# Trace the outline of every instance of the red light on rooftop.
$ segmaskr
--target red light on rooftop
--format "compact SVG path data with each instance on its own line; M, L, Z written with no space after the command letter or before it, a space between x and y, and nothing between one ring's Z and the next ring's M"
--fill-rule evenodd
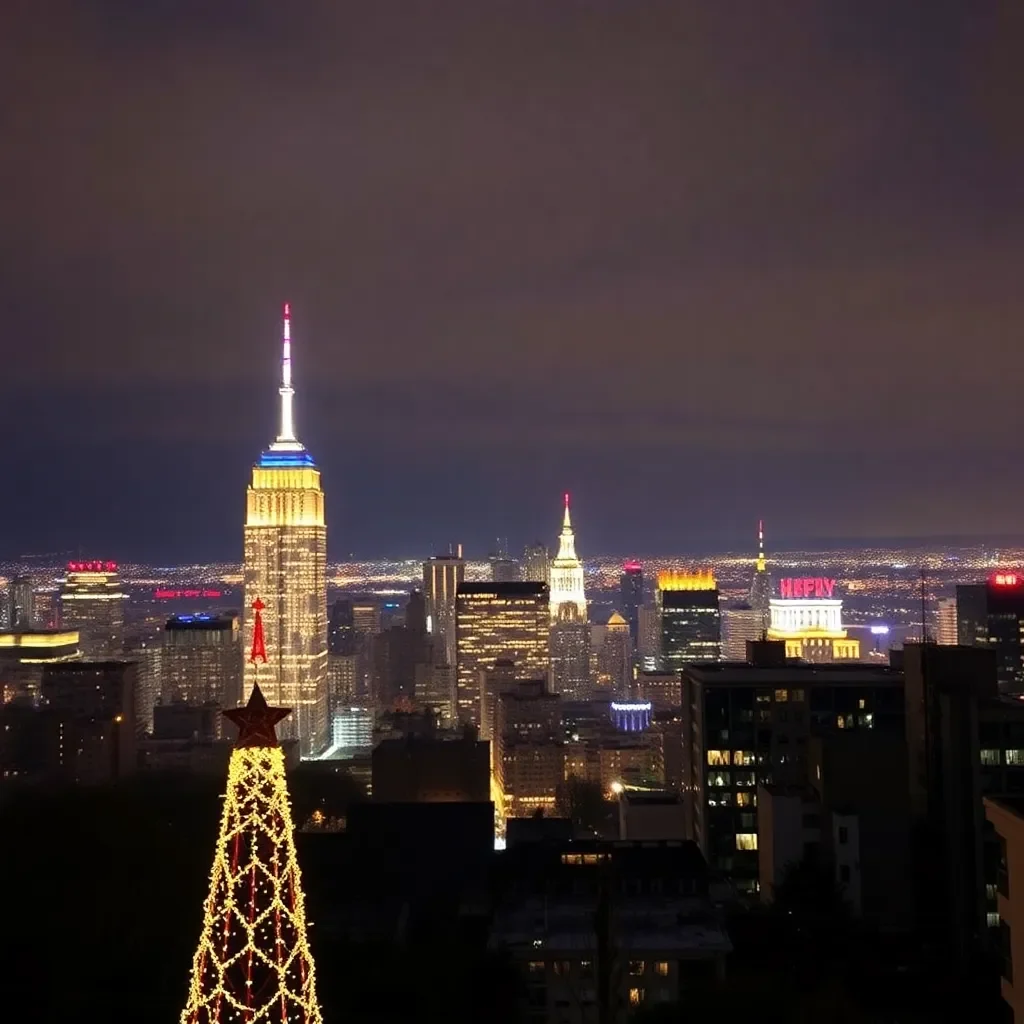
M1021 585L1023 579L1016 573L1008 573L1000 572L992 575L989 580L992 585L1000 587L1015 587Z
M118 571L118 564L112 561L96 560L88 561L71 561L67 563L67 571L71 573L97 573L104 572L113 573Z
M642 563L636 560L628 560L623 563L623 570L627 572L638 572L642 570Z

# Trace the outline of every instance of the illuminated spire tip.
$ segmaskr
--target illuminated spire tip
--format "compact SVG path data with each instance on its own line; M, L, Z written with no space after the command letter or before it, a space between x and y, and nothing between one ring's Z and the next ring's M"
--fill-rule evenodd
M285 302L283 309L282 360L282 378L279 393L281 397L281 427L278 442L292 442L296 441L294 429L292 404L294 392L292 385L291 359L290 318L290 303Z

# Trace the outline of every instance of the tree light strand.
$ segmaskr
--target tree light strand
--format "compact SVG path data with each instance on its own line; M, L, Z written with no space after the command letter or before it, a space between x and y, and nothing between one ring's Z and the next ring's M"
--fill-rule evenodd
M181 1024L323 1024L316 998L314 962L307 941L304 901L293 836L293 826L284 770L284 755L281 747L236 747L230 759L227 790L199 943L195 954L187 1004L181 1016Z

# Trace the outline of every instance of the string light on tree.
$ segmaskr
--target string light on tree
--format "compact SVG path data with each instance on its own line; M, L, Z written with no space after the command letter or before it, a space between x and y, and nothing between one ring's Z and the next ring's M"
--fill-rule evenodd
M314 961L308 944L301 878L295 848L290 803L286 785L284 755L276 737L275 726L291 709L269 707L256 683L246 706L223 712L240 730L229 764L228 783L201 935L194 958L189 994L180 1024L323 1024L316 997ZM262 602L257 599L252 605L255 617L251 662L267 662L261 617Z

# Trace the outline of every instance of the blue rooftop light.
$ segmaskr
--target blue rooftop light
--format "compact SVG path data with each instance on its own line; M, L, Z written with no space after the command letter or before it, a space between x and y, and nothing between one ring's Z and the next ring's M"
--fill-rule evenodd
M269 451L262 452L257 465L261 468L292 468L315 467L315 462L308 451L282 452Z

